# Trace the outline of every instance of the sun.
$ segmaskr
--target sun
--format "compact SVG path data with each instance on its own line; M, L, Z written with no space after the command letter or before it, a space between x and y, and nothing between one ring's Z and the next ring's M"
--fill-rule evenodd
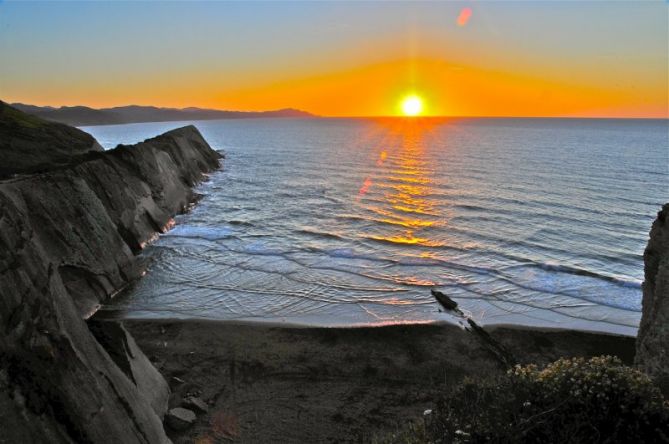
M423 105L422 99L416 95L411 95L404 98L401 104L402 113L406 116L415 116L420 115L422 111Z

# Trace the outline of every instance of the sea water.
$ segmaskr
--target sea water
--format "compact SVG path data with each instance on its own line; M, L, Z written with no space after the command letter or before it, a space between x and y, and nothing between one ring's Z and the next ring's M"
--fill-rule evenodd
M130 291L103 309L122 317L148 318L197 318L333 326L374 325L462 320L440 310L429 289L439 289L457 301L465 314L481 324L511 324L635 334L640 318L643 272L643 252L653 220L662 203L669 201L669 145L667 120L539 119L255 119L154 123L85 127L106 148L137 142L193 122L213 148L225 154L224 166L196 190L205 196L190 213L176 217L177 225L143 252L149 271Z

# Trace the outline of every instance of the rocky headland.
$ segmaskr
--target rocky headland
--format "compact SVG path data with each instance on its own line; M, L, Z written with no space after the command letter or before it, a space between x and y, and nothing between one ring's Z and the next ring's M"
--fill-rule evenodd
M44 121L3 104L0 116L2 171L6 178L0 182L0 326L0 421L5 442L78 442L151 443L168 442L161 420L167 404L168 387L121 325L85 322L96 308L142 274L134 255L157 234L165 230L175 214L185 210L195 197L191 187L219 166L221 156L210 147L194 126L177 129L133 146L121 146L103 153L92 137L76 129Z

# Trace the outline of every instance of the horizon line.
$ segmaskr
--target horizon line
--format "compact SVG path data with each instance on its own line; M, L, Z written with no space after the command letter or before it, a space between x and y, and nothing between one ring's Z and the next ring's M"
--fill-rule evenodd
M89 105L62 105L58 106L50 105L35 105L19 101L5 102L11 105L18 104L26 106L33 106L43 108L52 108L56 110L64 108L82 107L94 110L99 110L129 107L149 107L158 109L169 110L186 111L190 109L196 109L206 111L235 112L242 113L259 113L290 110L304 112L310 114L312 118L400 118L413 119L436 118L473 118L490 119L494 118L525 119L593 119L638 120L669 120L669 115L663 117L645 116L632 116L626 117L601 115L603 116L557 116L553 115L531 116L491 115L426 115L414 116L392 115L348 115L344 116L315 114L310 111L290 106L259 110L249 110L210 108L196 106L176 107L149 105L145 105L134 103L123 105L116 105L97 108Z

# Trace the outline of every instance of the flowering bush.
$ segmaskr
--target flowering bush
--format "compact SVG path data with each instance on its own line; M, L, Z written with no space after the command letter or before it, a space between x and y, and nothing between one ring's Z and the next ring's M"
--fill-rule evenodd
M466 380L455 392L439 401L432 414L426 417L420 427L414 426L410 434L396 435L395 442L475 443L479 442L526 443L669 443L669 405L645 374L622 364L619 359L607 356L587 360L582 358L561 359L541 369L534 365L516 366L503 377L490 381L481 382Z

